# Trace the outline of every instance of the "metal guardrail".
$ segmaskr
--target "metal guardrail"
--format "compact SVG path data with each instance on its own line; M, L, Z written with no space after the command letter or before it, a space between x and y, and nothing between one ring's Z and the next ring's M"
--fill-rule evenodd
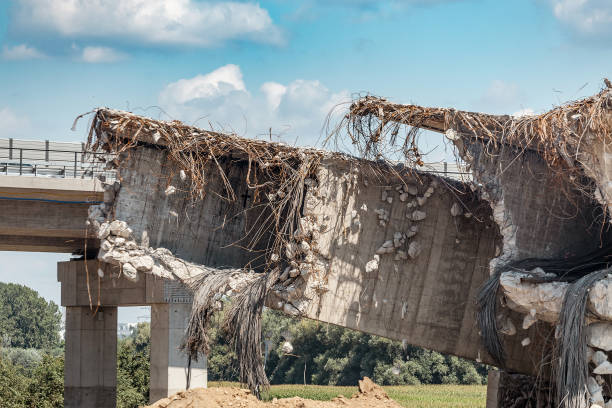
M92 178L99 177L107 181L113 181L116 177L114 170L106 170L104 162L98 159L112 160L115 156L102 152L86 152L84 143L75 143L6 139L0 139L0 175L13 175L64 178ZM425 164L418 170L462 181L470 181L473 176L464 168L463 164L455 162L434 162Z
M59 178L94 178L98 177L108 181L115 179L115 171L105 169L104 161L114 158L109 153L84 151L84 144L72 143L51 143L47 141L17 141L13 139L0 139L0 175L8 175L31 176ZM57 149L52 148L53 145L64 148Z

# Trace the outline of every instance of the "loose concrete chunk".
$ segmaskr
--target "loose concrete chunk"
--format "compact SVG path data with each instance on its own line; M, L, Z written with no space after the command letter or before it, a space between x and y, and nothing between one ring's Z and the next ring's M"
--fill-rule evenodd
M591 288L589 292L588 302L589 310L591 311L597 316L603 319L612 320L612 279L608 277L595 283Z
M175 193L176 192L176 188L173 186L168 186L165 191L165 195L168 196L169 196Z
M378 255L375 255L373 259L367 262L365 268L366 273L370 273L375 272L378 270L379 265L379 261L380 259Z
M528 346L529 344L530 346L531 341L529 337L524 338L521 342L521 345L524 347Z
M110 224L108 223L102 223L98 231L98 238L101 240L105 239L111 232Z
M386 240L382 245L376 252L376 254L383 255L381 254L391 253L394 251L394 247L393 242L392 240Z
M138 279L138 275L137 271L135 267L129 263L125 263L122 268L122 272L124 276L128 279L132 281L137 281Z
M103 251L107 252L111 250L112 249L112 245L111 244L108 240L103 240L100 247Z
M452 141L458 140L460 137L458 132L451 128L449 128L445 133L446 138Z
M104 278L104 271L100 268L98 268L97 273L100 278Z
M409 197L408 193L403 192L405 193L400 194L400 201L404 202L407 201L408 197Z
M533 314L530 313L526 315L525 316L522 324L522 328L525 330L532 326L536 321L537 323L537 319L535 316L535 309L531 309L533 310Z
M589 376L587 380L587 388L590 394L592 395L602 390L602 388L592 376Z
M561 282L552 282L537 284L526 282L522 282L521 279L530 275L518 272L503 272L500 277L500 286L504 295L509 308L518 312L530 314L532 310L536 310L536 319L546 321L552 323L556 323L560 312L567 287L567 283Z
M425 196L421 197L417 197L417 202L419 206L423 206L427 201L427 197Z
M298 277L296 276L300 275L300 271L297 269L291 269L289 272L289 276L293 278Z
M593 371L594 374L605 375L607 375L612 374L612 363L606 360L596 367Z
M117 236L121 236L122 232L128 228L127 224L123 221L117 220L115 220L111 222L110 226L110 230L112 234Z
M599 322L598 323L594 323L588 326L587 331L587 341L589 346L600 349L606 351L612 350L612 325L607 323Z
M419 255L421 251L421 247L419 243L415 241L414 241L410 243L408 251L408 256L409 254L410 258L414 259Z
M596 365L594 366L598 366L602 364L608 360L607 354L602 351L599 350L592 354L591 361Z
M135 267L137 271L146 272L150 271L152 270L154 265L154 261L152 257L147 255L142 256L136 257L130 260L130 263Z
M422 211L417 210L412 213L412 220L416 221L420 221L425 219L426 217L426 213Z
M591 400L593 403L591 406L591 408L595 406L601 408L603 408L604 402L604 400L603 395L601 390L600 390L592 394L591 395Z
M187 179L187 176L184 170L180 170L180 178L183 182L184 181Z

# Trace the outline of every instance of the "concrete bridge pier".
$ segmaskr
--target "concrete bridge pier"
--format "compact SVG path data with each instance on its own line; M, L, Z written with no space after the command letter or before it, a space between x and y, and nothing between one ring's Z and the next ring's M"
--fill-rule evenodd
M65 356L64 407L116 407L117 370L117 307L106 307L99 309L95 315L89 307L77 306L66 307Z
M166 304L155 304L151 306L151 324L150 401L153 402L187 388L187 356L176 347L182 342L191 310L191 303L168 303ZM207 387L207 362L205 356L197 362L191 361L190 388Z
M117 308L121 306L151 306L150 402L156 401L186 388L187 382L187 358L179 349L190 314L192 301L190 296L181 286L149 275L134 283L120 276L117 270L95 261L87 261L87 269L84 261L58 262L58 280L61 284L61 303L66 309L64 404L66 408L116 408L117 366ZM207 386L207 368L205 356L191 363L191 388ZM104 277L97 275L100 268ZM90 296L94 308L90 307Z

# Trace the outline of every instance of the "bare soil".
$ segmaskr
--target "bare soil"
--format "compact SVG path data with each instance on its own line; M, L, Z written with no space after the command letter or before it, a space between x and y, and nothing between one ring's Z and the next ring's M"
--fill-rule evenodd
M389 398L384 390L367 377L359 381L359 391L349 399L339 395L331 401L317 401L305 399L298 397L278 399L268 402L259 401L249 390L236 388L198 388L178 393L168 398L164 398L145 408L218 408L222 407L243 408L326 408L344 407L359 408L372 408L376 407L393 408L400 408L401 406Z

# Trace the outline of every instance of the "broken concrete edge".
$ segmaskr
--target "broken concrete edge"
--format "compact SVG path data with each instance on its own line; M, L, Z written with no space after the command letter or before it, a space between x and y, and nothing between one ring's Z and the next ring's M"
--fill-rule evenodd
M500 286L504 298L504 302L507 307L526 316L531 316L538 320L542 320L555 325L558 321L566 291L570 284L566 282L556 282L534 283L523 281L523 279L538 276L545 276L544 272L538 268L530 272L507 271L500 275ZM601 280L595 283L589 292L587 307L590 313L589 320L594 321L603 320L612 322L612 282L612 274L608 274L607 278Z

